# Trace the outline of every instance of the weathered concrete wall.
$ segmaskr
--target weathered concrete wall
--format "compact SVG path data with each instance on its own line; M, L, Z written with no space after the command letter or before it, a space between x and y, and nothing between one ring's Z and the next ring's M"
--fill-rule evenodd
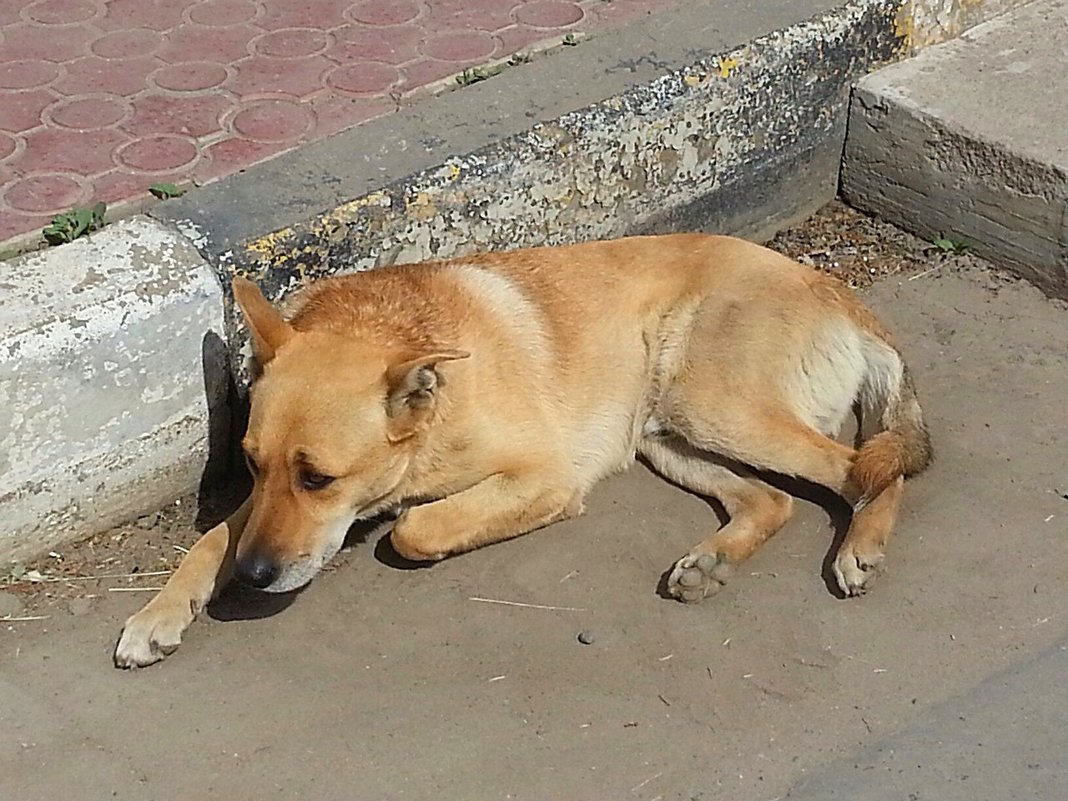
M23 256L5 263L0 299L0 559L21 557L135 515L197 485L209 455L209 416L225 412L226 388L222 339L222 298L217 279L188 240L166 225L136 216L63 248Z
M1068 129L1068 73L1065 64L1068 0L1041 0L981 25L951 42L927 49L914 58L886 68L862 79L854 93L842 171L842 190L846 200L930 239L942 236L967 243L979 254L1027 278L1051 295L1068 299L1068 150L1064 134Z

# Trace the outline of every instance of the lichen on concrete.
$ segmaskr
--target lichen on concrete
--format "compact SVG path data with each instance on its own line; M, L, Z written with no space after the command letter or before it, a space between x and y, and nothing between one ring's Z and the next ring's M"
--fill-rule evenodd
M973 26L1027 3L1032 0L909 0L901 5L897 23L899 31L906 37L909 52L913 53L925 47L947 41L956 37Z

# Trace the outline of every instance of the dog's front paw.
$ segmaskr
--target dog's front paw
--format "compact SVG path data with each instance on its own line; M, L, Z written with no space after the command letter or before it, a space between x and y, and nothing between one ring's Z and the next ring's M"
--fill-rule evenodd
M405 559L414 562L431 562L443 560L448 555L445 551L435 548L433 544L421 539L405 536L394 529L390 537L391 544L396 553Z
M689 554L678 561L673 568L667 580L667 591L673 597L686 603L695 603L717 593L730 578L733 567L723 554L705 554Z
M420 523L416 509L409 509L402 513L396 522L390 534L390 542L396 553L407 560L415 562L427 562L440 561L448 555L448 551L433 537L426 534L430 527Z
M158 596L146 606L127 620L114 653L114 664L120 668L144 667L159 661L176 650L181 643L182 635L194 618L193 611L190 604L184 600L168 601Z
M846 596L851 597L862 595L866 593L884 559L884 554L880 553L864 554L858 553L848 546L843 548L837 555L833 565L833 571L840 589Z

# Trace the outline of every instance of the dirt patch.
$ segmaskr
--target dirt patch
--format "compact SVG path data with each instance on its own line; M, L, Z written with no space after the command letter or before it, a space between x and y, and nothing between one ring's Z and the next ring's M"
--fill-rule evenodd
M22 603L24 615L36 615L58 606L75 611L85 608L83 604L73 602L82 599L91 601L108 592L142 591L148 600L152 588L158 588L174 568L197 535L194 525L197 503L195 495L188 495L152 514L100 533L88 539L61 547L27 564L10 566L0 584L0 591L17 597Z
M801 262L833 275L856 289L870 286L875 280L902 273L912 273L933 267L949 260L956 260L955 256L888 223L868 216L836 200L824 207L814 217L778 233L767 245Z
M85 614L96 600L110 593L140 593L147 601L161 586L202 532L225 517L239 502L247 478L236 475L230 487L220 487L201 500L195 493L188 493L159 510L81 540L57 548L27 563L8 565L0 579L0 595L7 596L7 614L0 608L0 618L41 615L65 609L73 614Z

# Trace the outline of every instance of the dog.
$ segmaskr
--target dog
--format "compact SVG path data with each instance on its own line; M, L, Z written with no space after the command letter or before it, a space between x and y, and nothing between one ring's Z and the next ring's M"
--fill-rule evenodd
M390 537L395 551L408 560L432 562L583 514L585 496L598 481L631 465L639 455L666 479L721 503L730 520L676 561L665 583L670 596L691 604L716 593L736 567L789 520L793 498L764 480L774 473L827 487L852 505L853 517L832 565L838 586L847 597L864 594L882 562L902 497L904 478L920 472L931 460L930 440L910 374L885 328L845 285L762 246L723 235L673 234L523 250L383 268L319 281L302 290L287 320L246 278L234 279L233 292L251 335L256 369L244 450L254 483L250 497L231 517L201 537L159 594L127 621L113 656L117 667L149 666L173 651L200 610L231 577L267 592L287 592L305 585L339 549L353 522L399 509ZM853 411L862 421L855 449L833 439Z

